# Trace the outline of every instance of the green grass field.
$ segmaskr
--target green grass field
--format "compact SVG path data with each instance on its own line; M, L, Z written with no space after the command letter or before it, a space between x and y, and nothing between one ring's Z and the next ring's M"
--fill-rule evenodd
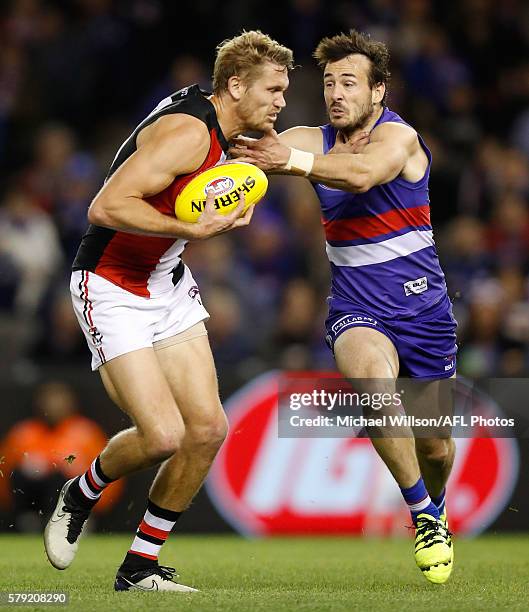
M411 541L314 538L246 540L233 536L174 537L165 545L161 562L179 569L182 582L199 588L202 592L191 595L139 593L115 593L112 589L114 574L130 542L130 536L88 536L82 541L79 553L71 568L62 572L53 569L47 562L40 537L0 536L0 591L67 591L70 596L69 609L92 611L137 610L228 611L349 610L434 611L529 610L529 536L489 537L456 541L454 574L450 582L443 586L429 585L415 566L411 551ZM21 609L54 609L53 605Z

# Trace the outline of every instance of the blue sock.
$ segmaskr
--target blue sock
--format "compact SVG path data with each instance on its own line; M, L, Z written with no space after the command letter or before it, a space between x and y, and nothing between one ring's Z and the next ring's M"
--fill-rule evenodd
M444 487L439 496L433 497L432 496L432 501L437 507L439 512L439 516L445 512L445 505L446 487L445 489Z
M412 487L406 488L401 488L402 494L410 510L413 523L416 524L418 515L424 513L432 516L437 519L439 519L439 511L436 505L432 501L427 491L422 477L420 477L418 481Z

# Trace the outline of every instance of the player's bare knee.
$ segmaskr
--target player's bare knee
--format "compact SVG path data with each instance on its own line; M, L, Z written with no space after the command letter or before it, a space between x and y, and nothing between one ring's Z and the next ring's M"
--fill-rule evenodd
M220 412L208 420L200 423L190 424L186 429L186 446L192 447L195 452L204 452L209 453L218 451L222 445L228 433L228 424L224 412Z
M168 431L158 431L147 434L143 438L143 449L146 455L150 460L154 464L161 462L171 457L178 452L182 445L183 441L183 432L176 431L172 432Z
M416 446L417 452L421 455L422 459L429 463L441 466L445 464L449 457L451 445L452 443L450 439L445 439L439 438L437 439L424 439L416 441Z
M145 444L144 451L149 460L154 464L159 463L173 456L178 451L179 445L175 440L169 438L167 439L159 439L150 444Z

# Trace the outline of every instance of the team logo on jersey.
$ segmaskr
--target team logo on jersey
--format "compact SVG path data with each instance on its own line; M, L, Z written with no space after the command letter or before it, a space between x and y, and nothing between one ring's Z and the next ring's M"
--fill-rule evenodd
M233 179L229 177L220 177L211 181L204 187L204 192L207 196L207 191L211 188L214 192L215 197L223 195L233 189L235 183Z
M275 372L265 374L248 384L226 403L231 431L217 458L206 484L208 493L222 516L239 532L253 535L318 534L356 534L375 535L406 534L409 514L391 474L380 460L368 438L342 437L313 437L279 438L278 433L278 389L283 386L283 374ZM457 452L447 493L451 530L467 534L481 532L491 524L507 504L518 478L519 464L517 443L513 438L487 437L493 431L484 426L476 427L456 440ZM499 408L489 397L482 395L479 410L482 415L500 414ZM464 383L457 391L466 402ZM319 380L328 375L313 373Z

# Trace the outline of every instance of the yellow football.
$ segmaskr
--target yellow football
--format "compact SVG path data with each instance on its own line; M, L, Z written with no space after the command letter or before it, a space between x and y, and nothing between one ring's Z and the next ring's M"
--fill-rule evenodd
M264 172L252 164L240 162L217 165L202 172L192 179L177 196L175 203L175 213L177 218L183 221L192 223L197 221L205 206L207 191L213 189L215 196L215 207L219 214L226 215L236 207L240 199L240 193L244 190L246 202L245 210L250 206L258 203L266 193L268 186L268 180Z

